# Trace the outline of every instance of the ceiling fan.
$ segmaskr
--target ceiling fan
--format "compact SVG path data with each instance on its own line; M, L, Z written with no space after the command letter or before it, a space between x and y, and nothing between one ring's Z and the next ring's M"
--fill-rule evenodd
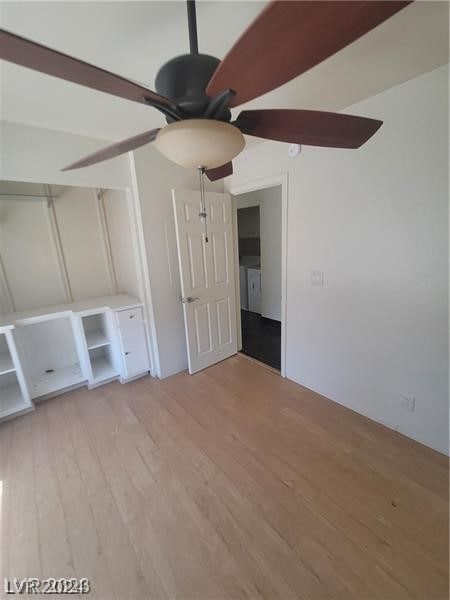
M159 69L155 82L156 92L122 77L4 30L0 28L0 58L34 70L120 97L154 107L165 116L168 124L106 147L64 168L68 170L95 164L153 142L161 153L181 166L201 168L212 181L231 174L233 170L231 161L245 146L244 134L291 143L340 148L359 148L378 130L382 121L344 114L306 110L245 110L232 122L230 110L284 84L319 63L365 34L409 4L413 0L299 0L270 2L236 42L223 60L198 52L195 0L187 0L190 53L172 59Z

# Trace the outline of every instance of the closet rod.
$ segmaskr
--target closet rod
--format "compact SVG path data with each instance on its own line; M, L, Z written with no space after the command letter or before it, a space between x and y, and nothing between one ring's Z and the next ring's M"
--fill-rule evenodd
M6 193L0 193L0 196L11 197L22 197L39 198L52 199L56 199L59 197L57 196L53 196L34 194L22 194L10 193L12 194Z

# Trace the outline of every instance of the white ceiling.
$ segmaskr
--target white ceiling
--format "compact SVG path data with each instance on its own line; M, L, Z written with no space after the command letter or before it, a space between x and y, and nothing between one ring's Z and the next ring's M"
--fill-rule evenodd
M125 1L25 2L2 2L2 27L154 88L153 82L159 67L170 58L188 51L186 12L185 2L133 2ZM339 110L448 62L448 2L418 1L405 8L392 18L362 38L300 77L244 106L250 108L305 108L327 110ZM4 62L1 67L2 119L106 139L118 140L160 125L164 122L162 116L153 109L84 88ZM197 3L200 51L222 58L239 35L263 8L265 2L203 1Z

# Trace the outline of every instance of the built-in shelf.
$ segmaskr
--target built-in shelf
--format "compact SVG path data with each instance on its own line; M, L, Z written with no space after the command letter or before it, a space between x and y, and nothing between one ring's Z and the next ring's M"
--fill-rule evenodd
M34 409L34 401L86 384L89 388L98 386L118 378L123 382L130 377L128 371L125 377L120 336L127 332L128 320L142 314L141 302L129 296L122 295L90 299L79 302L32 309L0 316L0 420ZM135 356L148 355L144 339L144 344L138 344ZM123 321L120 332L116 330L119 312ZM132 340L136 333L133 328L128 337ZM142 374L148 371L145 364L142 368ZM137 319L129 323L134 326ZM142 337L146 333L142 326Z
M1 353L0 354L0 375L2 374L9 373L15 371L15 369L10 355L9 352L3 352Z
M97 330L93 331L89 331L85 333L86 337L87 346L89 350L109 345L109 341L105 335L102 330Z
M30 394L32 398L36 398L40 396L52 393L72 386L81 383L85 380L79 364L75 364L67 367L50 372L45 372L31 378Z
M117 373L106 356L100 356L91 358L91 365L93 377L93 380L97 382L117 377Z
M21 390L17 382L4 386L0 387L0 418L8 416L17 412L31 408L30 404L24 400Z

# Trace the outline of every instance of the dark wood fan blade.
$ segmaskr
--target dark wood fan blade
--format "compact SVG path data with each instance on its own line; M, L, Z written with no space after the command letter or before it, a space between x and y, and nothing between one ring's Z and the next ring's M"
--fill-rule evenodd
M164 107L173 108L173 103L168 99L142 86L110 72L52 49L4 30L0 28L0 59L6 60L22 66L103 92L141 103L158 105Z
M223 178L232 174L233 172L233 166L231 161L225 164L215 168L206 170L206 175L210 181L215 181Z
M92 165L112 158L138 148L151 142L155 139L160 129L158 128L132 137L117 143L113 144L87 156L84 158L62 169L62 171L66 171Z
M238 40L218 66L207 87L206 92L212 98L225 89L229 88L237 92L229 106L236 106L255 98L289 81L335 53L360 37L393 15L412 1L374 0L333 0L291 1L272 1L254 21Z
M243 133L272 140L308 145L341 148L358 148L368 140L382 125L382 121L356 116L338 113L304 110L276 109L272 110L258 110L241 112L235 124Z

